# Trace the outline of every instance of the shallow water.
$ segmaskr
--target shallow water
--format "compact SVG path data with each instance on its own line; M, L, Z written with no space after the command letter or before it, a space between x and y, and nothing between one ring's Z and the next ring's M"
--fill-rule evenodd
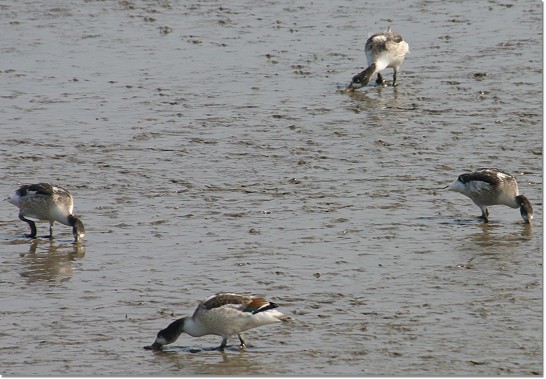
M0 201L0 296L2 300L0 363L4 375L357 375L542 375L542 315L542 4L536 1L463 3L440 1L366 4L340 0L324 2L151 1L83 2L47 1L1 3L1 88L0 173L5 197L20 183L51 181L67 187L75 196L76 209L86 226L86 240L73 245L69 227L56 226L54 240L22 238L28 226L17 219L17 209ZM224 353L207 350L220 343L219 337L181 337L166 353L145 351L159 329L192 310L199 299L225 290L262 294L280 304L280 310L297 319L295 327L271 326L246 332L249 349L239 352L234 344ZM491 224L483 225L475 217L481 212L467 197L441 189L464 171L483 166L499 167L513 173L536 210L533 226L524 225L517 210L499 206L491 207ZM363 49L367 36L385 28L389 23L407 39L411 52L402 66L398 88L372 86L350 94L337 91L366 66ZM39 232L47 232L47 224L38 224Z

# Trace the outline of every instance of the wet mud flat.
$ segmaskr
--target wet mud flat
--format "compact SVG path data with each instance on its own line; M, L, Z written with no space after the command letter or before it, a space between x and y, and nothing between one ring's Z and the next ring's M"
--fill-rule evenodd
M55 240L22 238L28 226L17 219L17 209L0 201L0 273L2 305L0 363L4 375L513 375L543 375L542 317L542 50L542 3L530 1L513 2L373 4L340 1L320 3L266 2L245 6L237 2L194 1L88 1L75 5L57 1L2 4L1 78L2 124L0 135L2 190L6 198L19 183L54 181L73 192L78 212L86 226L86 240L73 245L69 228L57 225ZM226 290L264 294L297 321L293 327L271 326L246 332L249 348L241 352L233 344L223 353L211 350L219 337L182 337L164 353L143 350L169 322L192 312L198 300ZM489 225L476 219L480 211L469 199L442 189L464 171L484 166L500 167L514 174L536 210L533 225L523 225L517 210L492 206ZM364 44L367 37L389 25L406 38L411 48L394 88L370 86L350 94L338 91L365 67Z

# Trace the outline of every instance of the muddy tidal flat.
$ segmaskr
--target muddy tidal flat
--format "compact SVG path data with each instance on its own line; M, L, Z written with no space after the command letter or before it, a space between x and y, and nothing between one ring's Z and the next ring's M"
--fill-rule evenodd
M75 197L75 211L86 226L86 238L75 245L69 227L56 224L54 238L25 239L29 226L18 219L18 210L6 201L0 201L0 374L6 376L122 376L270 375L440 376L543 375L543 202L543 118L542 3L538 1L488 1L466 2L424 1L383 2L325 1L81 1L40 0L0 2L0 82L0 195L7 198L21 183L54 182L68 189ZM169 322L192 313L198 301L222 290L259 294L279 304L278 309L296 320L293 326L271 325L245 332L249 348L239 351L235 336L224 353L209 349L220 344L220 336L193 338L184 334L163 353L143 350ZM534 208L533 224L524 224L517 209L493 205L488 225L477 219L480 209L468 198L445 189L459 174L481 167L498 167L513 174ZM389 27L403 35L411 49L399 72L397 87L371 85L348 94L343 91L353 76L367 67L364 48L367 37ZM39 223L38 234L47 233L47 223ZM392 80L392 69L382 72L388 83Z

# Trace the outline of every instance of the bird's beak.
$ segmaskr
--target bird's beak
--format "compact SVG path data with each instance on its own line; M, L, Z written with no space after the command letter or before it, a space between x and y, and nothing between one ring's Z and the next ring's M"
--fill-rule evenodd
M156 342L153 343L153 344L149 346L145 346L144 349L149 350L157 351L161 351L163 345L160 344Z
M162 350L162 347L163 345L156 342L155 342L151 345L151 349L154 350Z

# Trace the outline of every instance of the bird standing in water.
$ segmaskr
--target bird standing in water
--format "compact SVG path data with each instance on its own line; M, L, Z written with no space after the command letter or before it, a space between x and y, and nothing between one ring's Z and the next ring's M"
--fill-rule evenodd
M394 69L392 86L396 86L398 70L403 62L405 57L409 52L409 45L405 42L400 34L391 31L389 27L386 31L372 35L367 41L365 45L365 50L368 66L365 70L353 77L351 82L347 88L347 91L351 92L357 89L368 85L374 75L377 74L376 84L380 85L385 85L385 81L380 72L388 67Z
M518 185L515 177L504 171L494 168L482 168L472 172L462 174L448 186L448 190L458 192L470 198L481 209L482 213L480 217L487 223L489 220L489 215L488 206L497 205L505 205L514 208L519 208L522 217L525 223L531 223L533 216L533 210L530 202L525 196L519 194Z
M211 334L221 336L222 341L218 349L223 351L227 344L228 336L238 335L241 349L246 346L242 335L243 331L264 325L280 322L288 323L294 321L275 309L278 305L261 297L251 296L232 293L220 293L206 299L199 304L191 317L184 317L173 322L166 328L158 332L155 342L150 346L144 348L152 350L161 350L164 345L172 343L184 332L194 337L198 337Z
M75 241L78 241L84 237L85 231L84 226L80 219L72 214L73 210L73 200L72 196L67 190L49 183L37 183L39 184L23 185L19 188L10 196L6 200L20 209L18 218L30 225L31 233L25 236L36 239L37 231L35 223L32 219L49 221L50 225L48 238L53 238L53 227L56 222L72 227Z

